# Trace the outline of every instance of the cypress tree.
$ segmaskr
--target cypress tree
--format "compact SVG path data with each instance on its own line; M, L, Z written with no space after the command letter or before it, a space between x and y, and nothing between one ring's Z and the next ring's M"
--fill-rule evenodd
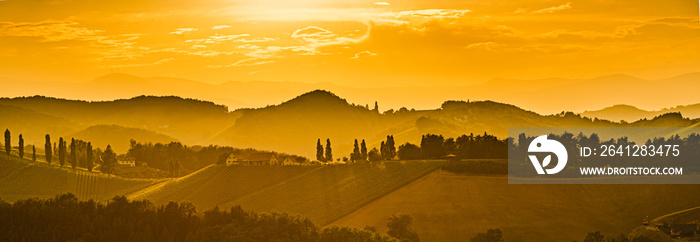
M385 160L387 155L386 154L386 146L384 141L382 141L380 145L380 156Z
M358 146L358 141L356 138L354 141L354 146L353 151L350 156L350 157L352 161L356 161L360 159L361 154L360 153L359 144Z
M326 157L326 161L328 162L332 162L333 160L332 150L331 145L330 139L327 139L326 149L325 153Z
M63 166L65 163L65 154L66 150L65 143L64 139L61 137L59 138L58 147L58 154L60 166Z
M365 140L363 139L361 143L361 157L360 155L361 160L366 161L368 156L368 153Z
M88 142L87 146L86 159L86 168L89 170L87 171L92 171L93 167L93 153L92 149L91 142Z
M48 133L45 137L46 140L45 145L45 154L47 163L49 163L50 165L52 158L52 147L50 139L50 135Z
M23 158L24 154L24 140L22 134L20 134L19 137L19 145L18 149L19 157L22 158Z
M9 129L6 129L5 134L4 132L5 138L5 147L7 155L9 156L11 149L11 135Z
M324 160L323 147L320 142L320 139L318 139L317 143L317 147L316 148L317 150L316 154L316 158L318 161L322 161Z
M387 146L387 150L389 154L389 159L393 159L396 155L396 149L393 135L389 136L388 135Z
M35 161L36 161L36 152L35 145L32 145L32 160Z
M74 169L76 169L77 163L77 152L76 147L75 140L73 137L71 140L70 149L71 147L70 159L71 167Z

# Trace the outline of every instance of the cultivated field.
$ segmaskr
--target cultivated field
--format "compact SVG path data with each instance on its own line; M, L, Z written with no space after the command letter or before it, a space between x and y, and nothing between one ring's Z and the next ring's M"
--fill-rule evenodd
M388 216L395 214L408 214L412 216L414 223L412 227L417 231L423 241L467 241L479 232L484 232L491 228L499 228L504 231L505 241L513 239L523 239L527 241L562 241L583 240L587 232L600 231L606 235L628 234L639 225L645 216L652 218L676 211L700 205L700 186L696 185L508 185L506 176L487 176L457 175L443 171L436 171L373 202L332 223L332 225L346 225L361 228L367 225L375 226L385 233Z
M241 197L273 185L282 183L291 178L305 174L321 167L309 166L223 166L211 165L187 176L166 182L129 195L128 199L146 199L158 204L163 204L172 201L193 203L197 208L202 210L220 206Z
M410 162L389 162L374 164L362 164L311 166L211 166L185 177L152 187L132 194L129 199L148 199L158 204L170 201L191 202L199 209L207 209L216 206L225 209L240 204L244 209L260 212L285 212L304 216L321 225L328 223L345 215L384 195L401 187L440 167L443 163L439 161L412 161Z
M68 166L62 168L56 164L49 164L42 162L34 162L14 156L9 156L0 153L0 198L7 202L13 202L20 199L35 198L46 199L58 194L67 193L74 193L81 199L94 199L98 201L106 201L118 195L123 195L149 186L159 182L158 180L146 179L127 179L91 172L81 169L74 171Z

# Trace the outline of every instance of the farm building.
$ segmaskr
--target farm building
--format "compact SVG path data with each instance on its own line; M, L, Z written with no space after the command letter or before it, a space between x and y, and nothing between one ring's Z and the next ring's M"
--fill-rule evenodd
M288 166L291 165L300 165L300 163L298 163L294 157L287 157L283 160L282 165Z
M247 160L242 154L234 153L230 153L226 160L226 165L228 166L236 164L242 164Z
M226 160L226 166L235 165L277 165L280 163L276 155L272 153L256 153L252 154L247 157L241 154L235 153L231 153Z
M124 166L135 167L135 160L117 160L117 164L121 166Z

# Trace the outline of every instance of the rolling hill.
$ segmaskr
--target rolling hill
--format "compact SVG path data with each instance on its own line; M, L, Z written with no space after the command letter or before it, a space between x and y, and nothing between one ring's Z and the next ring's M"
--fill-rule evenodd
M387 231L386 225L389 216L396 214L407 214L413 217L413 227L420 236L421 241L467 241L478 233L494 228L499 228L504 231L505 241L517 240L534 241L563 241L582 240L588 232L600 231L606 235L627 234L640 224L645 216L655 217L679 210L697 206L700 199L700 188L696 185L509 185L505 176L469 176L437 171L380 198L344 217L335 221L330 225L350 226L360 228L368 225L377 227L382 233Z
M550 115L542 115L513 105L491 101L445 101L439 109L423 110L402 109L383 113L363 105L354 104L328 91L315 90L279 104L255 109L242 109L231 112L224 106L204 101L168 96L163 97L141 96L122 100L91 102L41 97L0 98L0 112L5 112L9 118L3 122L14 134L24 133L28 144L42 144L44 135L48 133L53 137L68 137L76 133L90 142L91 134L102 147L107 143L103 134L99 136L94 130L99 128L106 132L116 134L117 130L123 130L110 145L119 147L118 152L124 152L130 138L145 142L154 142L178 140L187 145L219 145L270 150L314 158L314 146L318 139L330 139L336 159L349 156L354 139L366 140L369 149L377 147L389 135L393 135L398 145L408 142L417 143L422 135L429 133L440 134L447 137L456 137L468 133L480 134L485 132L506 138L508 127L591 127L614 126L687 126L696 124L699 120L688 120L679 115L663 115L666 111L660 111L655 117L627 124L589 118L569 112ZM689 105L685 110L693 110Z
M81 169L75 171L67 167L63 168L55 163L50 165L44 162L35 162L17 157L13 155L9 156L2 154L0 160L0 199L9 202L13 202L21 199L36 198L46 199L62 193L72 193L83 199L94 199L98 201L106 201L118 195L123 195L149 186L160 182L159 180L143 179L126 179L88 171Z
M258 109L241 110L241 115L234 124L212 139L213 143L226 144L285 152L313 157L314 145L318 139L324 140L330 137L336 158L343 157L351 152L354 139L366 139L369 148L378 147L381 141L385 140L387 135L394 135L398 145L407 142L417 143L422 135L429 133L440 134L447 137L455 137L470 133L481 134L485 132L501 137L507 137L508 127L583 127L628 126L642 127L647 126L688 126L698 122L676 115L664 115L648 120L643 120L627 124L616 123L604 120L593 120L570 112L553 115L543 115L512 105L490 101L447 101L437 110L400 110L396 112L381 114L374 110L353 104L327 91L317 90L305 94L281 104Z
M255 166L211 166L184 177L130 194L129 199L148 199L158 204L167 203L168 201L191 202L199 209L207 209L216 206L226 209L240 204L244 209L260 212L284 212L301 215L319 224L326 224L347 214L384 195L409 183L414 180L439 168L443 163L438 161L413 161L411 162L388 162L381 164L362 164L315 166L289 166L277 167Z
M43 142L43 136L48 133L55 137L61 136L66 137L83 129L83 133L91 131L85 129L99 125L118 125L123 127L143 129L173 137L188 144L209 144L209 139L234 123L239 114L235 112L229 112L225 106L203 101L170 96L159 97L147 96L140 96L129 99L99 102L91 102L76 100L70 100L38 96L14 98L0 98L0 111L7 110L8 116L23 117L12 122L7 121L7 127L14 127L23 123L36 123L21 130L15 128L11 131L26 133L27 140L38 143Z

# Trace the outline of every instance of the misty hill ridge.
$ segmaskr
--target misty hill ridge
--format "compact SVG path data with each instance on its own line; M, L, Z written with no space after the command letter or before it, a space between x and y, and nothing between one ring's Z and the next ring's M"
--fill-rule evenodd
M700 104L685 105L681 105L670 108L666 108L658 110L645 110L629 105L618 104L613 106L604 108L599 110L587 111L582 112L581 115L587 117L603 119L614 121L624 120L628 122L632 122L644 119L651 119L657 116L667 113L681 113L683 117L688 117L693 119L700 118Z
M503 138L507 136L508 127L582 127L625 126L687 126L698 122L678 116L664 116L656 120L652 118L668 112L677 111L684 113L695 108L700 115L700 105L678 107L673 110L663 110L646 120L624 124L580 116L570 112L553 115L542 115L514 105L491 101L445 101L439 109L417 110L402 109L383 113L373 110L373 101L369 107L353 104L329 91L315 89L275 105L254 109L246 109L229 112L226 107L210 102L171 96L161 97L145 96L109 101L90 102L51 98L41 96L0 99L0 107L19 108L35 120L24 120L5 124L15 133L24 133L28 143L40 144L44 135L49 132L52 137L68 137L83 130L99 143L104 138L88 128L100 124L106 134L127 128L124 133L144 138L138 142L156 142L178 140L187 145L221 145L274 151L313 157L317 140L331 139L335 158L342 158L350 153L355 139L366 141L368 149L377 148L387 135L393 135L398 145L407 142L418 143L421 136L427 133L440 134L447 137L456 137L470 133L481 134L485 132ZM129 139L117 131L118 136L112 145L118 148L127 145ZM36 114L59 118L70 122L44 122ZM32 122L39 125L23 125ZM153 132L145 136L143 131Z
M493 100L504 103L511 103L542 113L555 113L565 110L580 112L596 107L604 107L618 102L637 106L650 105L657 109L684 104L700 102L694 90L700 90L700 73L688 73L665 79L648 80L620 74L591 78L546 78L525 80L498 78L482 83L464 85L460 84L435 86L431 84L388 87L350 87L326 82L308 83L301 82L230 80L212 80L208 82L166 77L143 77L120 73L116 73L99 77L85 83L27 81L14 82L8 79L0 80L5 88L0 89L0 96L44 95L78 99L99 100L127 98L142 95L172 95L209 100L228 106L231 110L245 108L258 108L287 101L302 93L317 89L324 89L340 95L354 103L371 105L377 100L382 110L404 107L420 109L434 109L446 100ZM545 93L548 98L531 98ZM649 97L654 97L654 102L650 104Z

